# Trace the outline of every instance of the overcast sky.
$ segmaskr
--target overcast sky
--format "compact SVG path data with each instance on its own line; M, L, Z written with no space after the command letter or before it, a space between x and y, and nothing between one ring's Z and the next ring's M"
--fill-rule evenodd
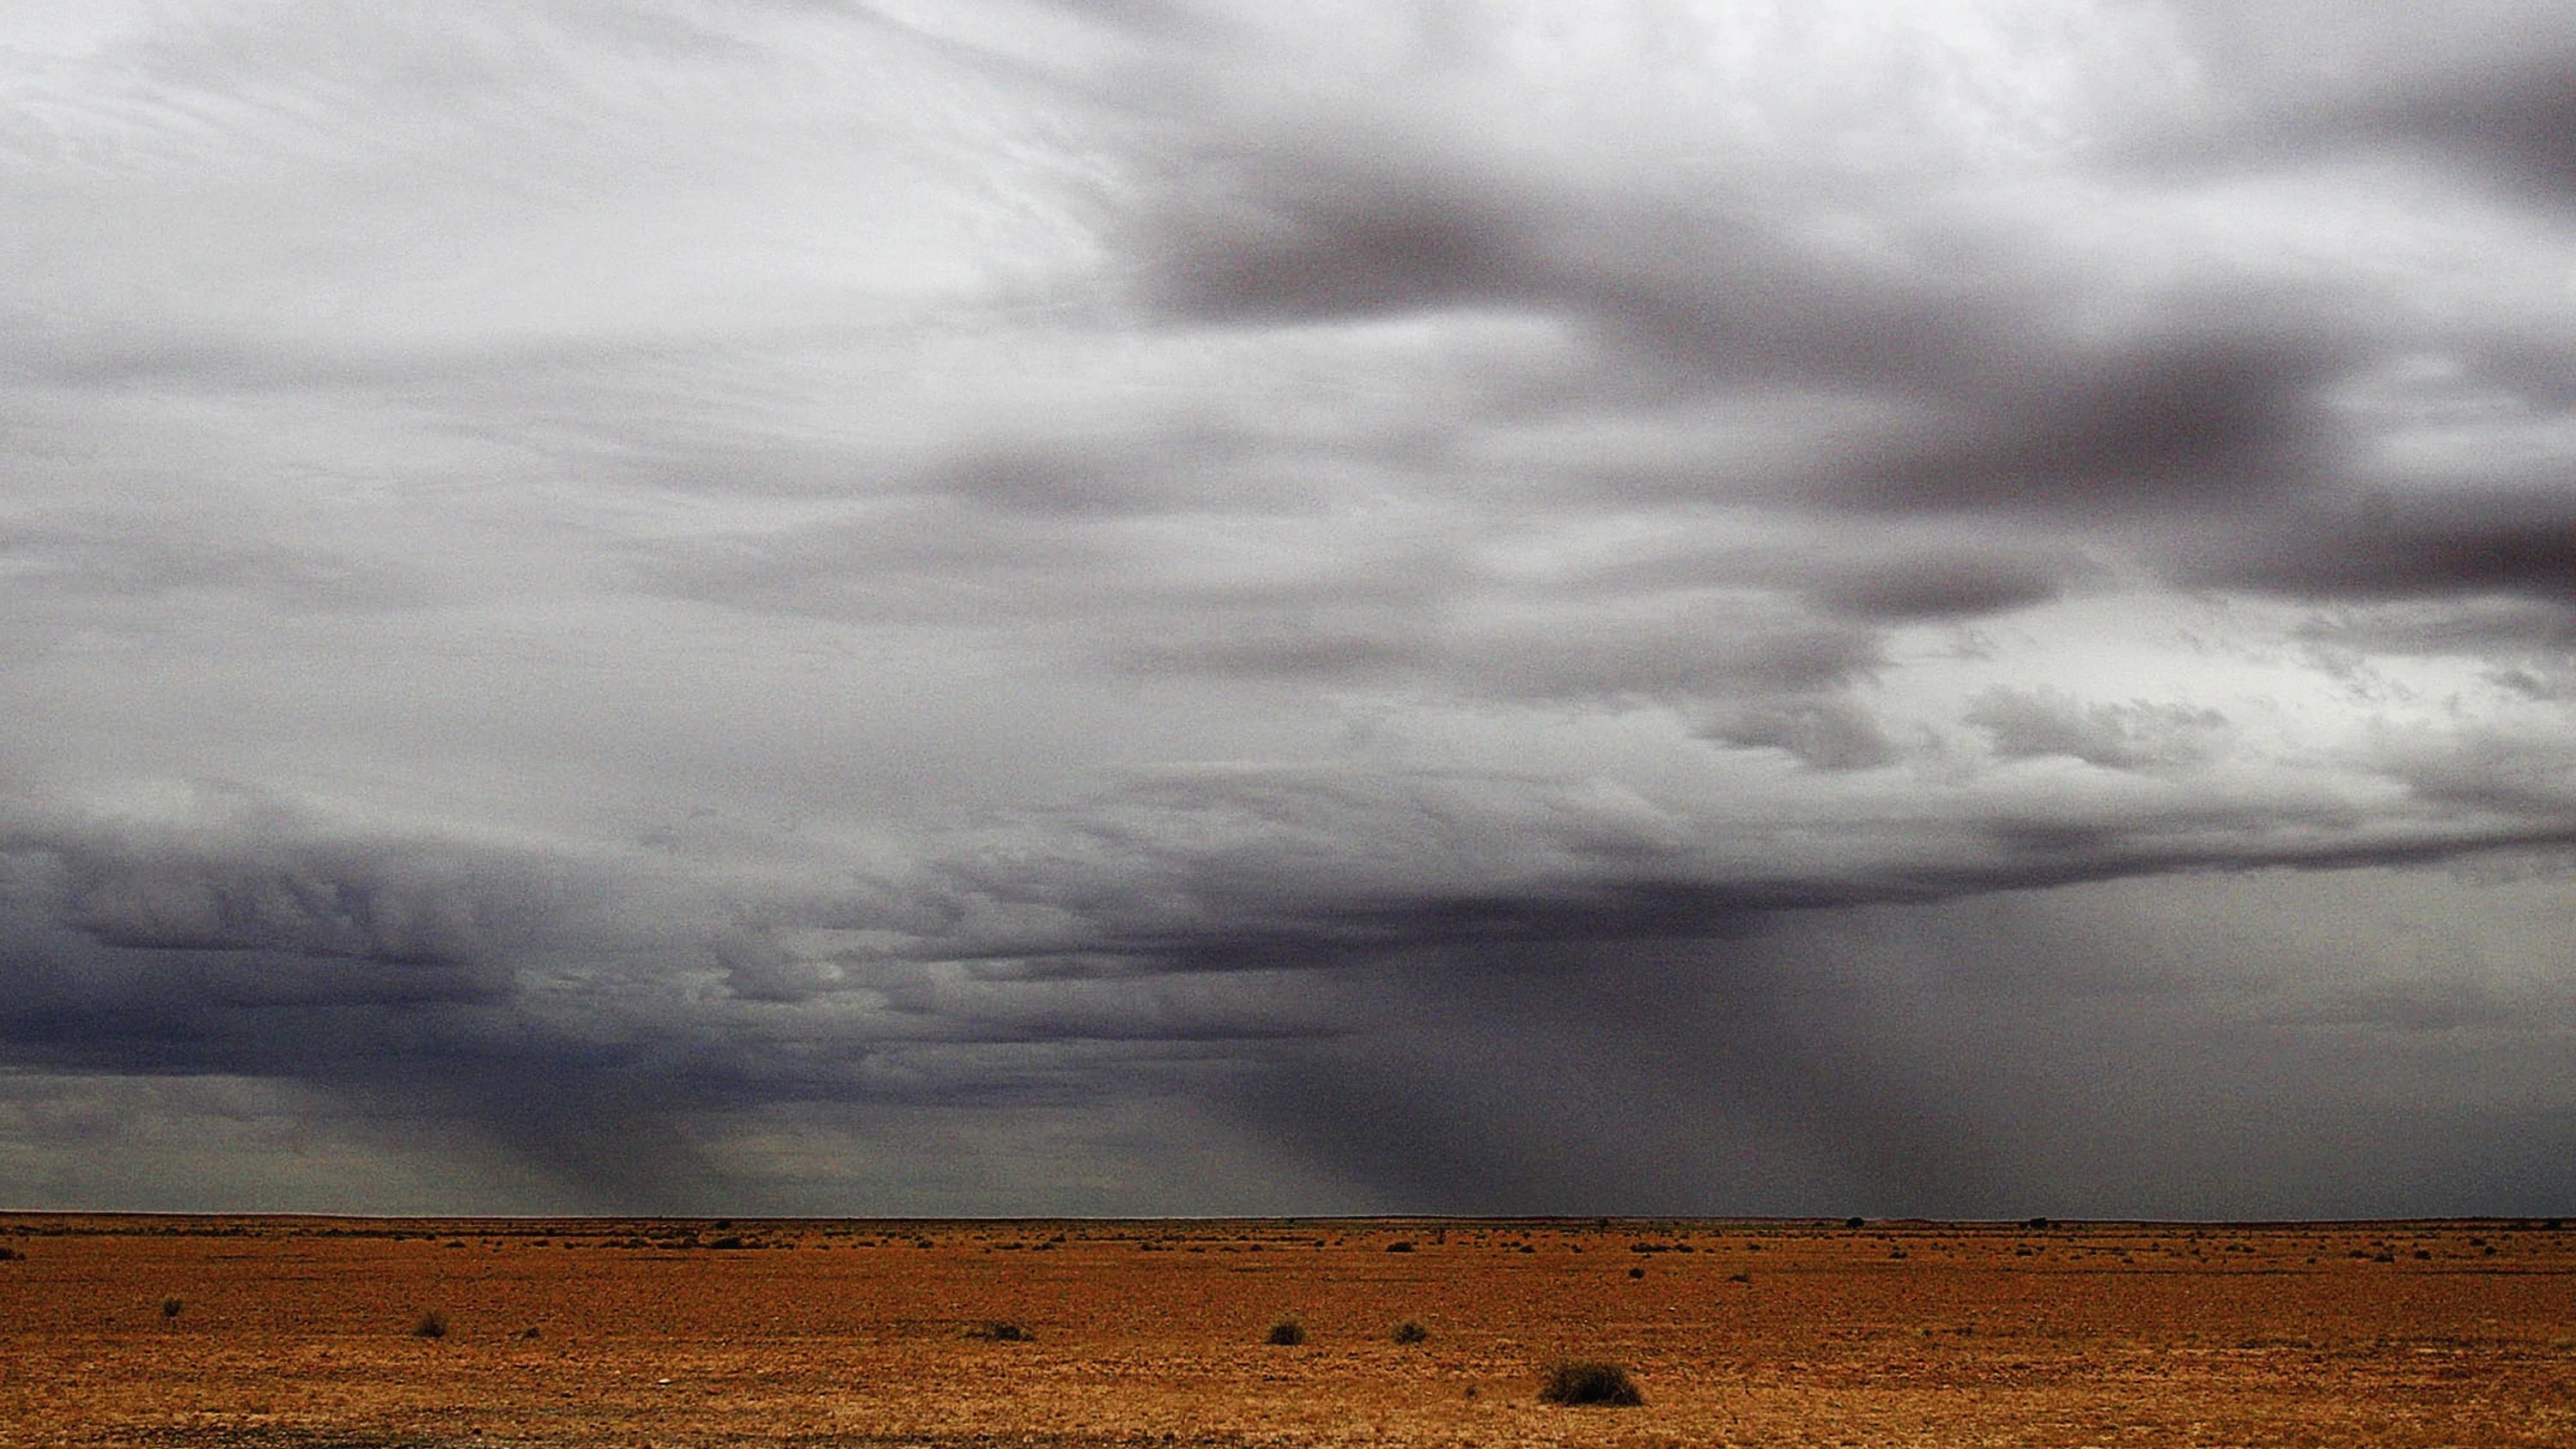
M2576 1211L2576 9L2564 4L1256 0L38 0L0 20L0 1207L921 1214L1461 1212L2314 1216Z

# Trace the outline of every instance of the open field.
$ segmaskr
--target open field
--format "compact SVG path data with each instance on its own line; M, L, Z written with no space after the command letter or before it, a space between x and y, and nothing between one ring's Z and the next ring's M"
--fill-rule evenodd
M1059 1445L2576 1445L2576 1235L2555 1222L2218 1225L1562 1221L918 1222L507 1221L97 1217L0 1214L0 1396L0 1445L452 1446ZM1617 1360L1636 1376L1642 1408L1561 1407L1537 1401L1542 1367L1566 1356ZM1302 1345L1264 1342L1289 1314L1307 1330ZM1391 1330L1409 1320L1429 1337L1399 1344Z

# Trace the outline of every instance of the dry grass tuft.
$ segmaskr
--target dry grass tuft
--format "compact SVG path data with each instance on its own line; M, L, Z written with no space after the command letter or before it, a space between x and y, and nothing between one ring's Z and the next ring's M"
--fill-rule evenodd
M1597 1360L1572 1360L1551 1365L1538 1397L1543 1402L1565 1406L1639 1406L1644 1402L1639 1389L1621 1366Z
M1013 1322L994 1320L972 1326L967 1332L968 1337L985 1341L1018 1343L1035 1341L1035 1333Z

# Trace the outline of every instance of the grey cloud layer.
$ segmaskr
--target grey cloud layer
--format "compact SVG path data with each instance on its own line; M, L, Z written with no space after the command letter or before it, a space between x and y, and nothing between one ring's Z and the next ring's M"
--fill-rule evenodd
M2011 1211L2069 1162L2071 1210L2496 1210L2565 1191L2567 999L2546 910L2568 878L2458 879L2576 841L2576 325L2565 126L2576 17L2551 6L2433 20L2372 7L1835 7L1840 27L1723 4L1260 8L1194 4L622 8L550 3L391 19L363 6L220 7L1 36L0 206L22 217L0 287L0 570L0 847L1 1097L45 1122L85 1078L121 1113L209 1111L249 1088L140 1091L121 1077L268 1082L400 1183L436 1180L403 1126L509 1203L1110 1210L1294 1207ZM2357 878L2461 916L2416 945L2319 946ZM2262 1120L2304 1102L2353 1143L2412 1093L2428 1122L2329 1172ZM2179 926L2205 909L2279 946L2261 963ZM2239 1085L2152 1128L2196 1072ZM0 1142L78 1196L59 1150ZM2425 1196L2437 1158L2471 1185Z

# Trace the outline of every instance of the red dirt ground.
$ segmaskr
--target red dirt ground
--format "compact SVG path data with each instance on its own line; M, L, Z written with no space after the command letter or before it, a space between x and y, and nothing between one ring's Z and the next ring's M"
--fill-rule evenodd
M1 1215L0 1446L830 1446L1421 1445L1781 1446L2576 1445L2576 1232L2525 1222L2233 1225L1501 1221L995 1222L418 1221ZM1620 1362L1645 1392L1642 1408L1565 1408L1537 1401L1543 1367L1567 1356ZM1269 1325L1291 1314L1309 1331L1302 1346L1265 1344ZM1390 1330L1410 1319L1429 1339L1398 1345ZM414 1331L434 1311L444 1336Z

